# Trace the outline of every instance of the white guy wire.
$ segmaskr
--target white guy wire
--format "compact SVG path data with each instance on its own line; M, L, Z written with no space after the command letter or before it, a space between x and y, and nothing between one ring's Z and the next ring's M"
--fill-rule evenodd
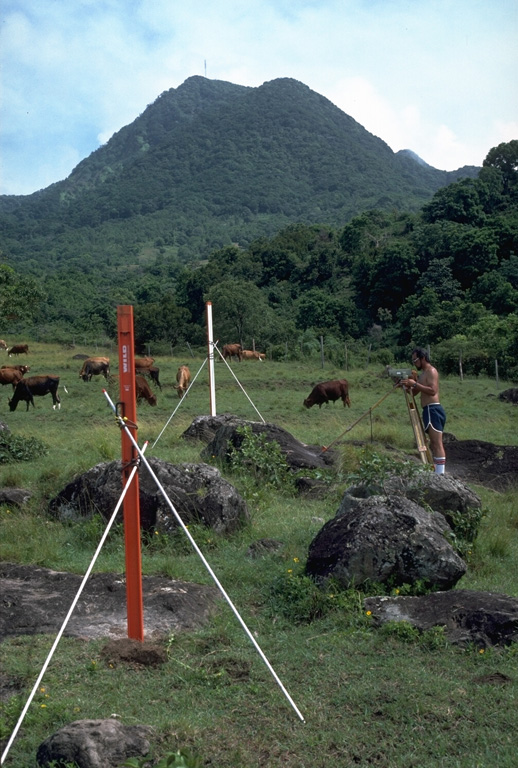
M152 446L153 449L157 443L170 422L180 407L184 398L188 395L189 392L196 379L206 363L208 359L205 359L192 380L188 388L181 399L159 434Z
M81 594L112 526L115 521L118 512L133 478L138 468L137 464L132 470L113 513L108 523L88 569L87 569L77 593L64 621L57 635L50 651L15 727L0 759L0 765L3 765L9 751L44 675L60 640L64 632ZM138 449L141 456L143 455L148 443L146 442L143 447L142 451Z
M221 358L226 365L229 370L244 394L256 412L259 416L263 423L266 423L264 419L248 395L236 376L233 371L231 367L223 356L221 352L217 346L215 346Z
M180 516L178 512L170 500L156 475L134 439L123 418L117 414L116 408L107 391L103 390L105 396L119 421L120 426L125 430L127 435L157 486L167 504L173 513L176 519L216 585L236 617L285 696L302 722L306 722L304 718L255 639L229 597Z

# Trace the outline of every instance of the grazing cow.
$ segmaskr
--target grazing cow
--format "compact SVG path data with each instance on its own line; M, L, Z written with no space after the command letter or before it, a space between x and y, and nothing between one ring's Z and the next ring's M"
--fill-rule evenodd
M250 350L242 350L242 359L246 360L251 359L253 359L261 361L265 360L265 354Z
M30 367L26 365L17 364L15 365L2 365L0 369L1 370L14 370L18 371L23 374L24 374L30 371Z
M0 339L0 349L7 351L8 347L7 343L2 339Z
M157 402L156 395L152 391L148 383L144 377L140 375L136 375L135 378L136 394L136 398L138 402L144 399L152 406L156 406Z
M107 380L110 374L109 363L109 357L90 357L85 360L81 369L79 376L83 381L87 382L91 381L93 375L103 375Z
M20 344L16 345L13 345L8 351L8 356L23 354L28 354L29 350L28 344Z
M242 359L242 348L241 344L228 344L223 346L222 353L225 360L229 357L232 361L232 357L237 357L240 363Z
M23 373L13 368L2 368L0 371L0 383L2 386L5 385L12 384L14 390L18 383L23 377Z
M182 398L187 390L190 384L191 378L191 374L189 369L187 365L183 365L178 368L176 376L177 386L177 391L179 398Z
M59 376L47 375L40 375L30 377L26 379L21 379L17 384L12 398L8 400L10 411L14 411L20 401L26 401L28 412L30 404L34 405L34 401L33 396L43 396L49 393L52 395L53 403L53 409L61 407L60 399L57 393L60 379Z
M150 357L144 357L140 358L134 358L134 362L135 368L150 368L155 362L154 358Z
M146 368L135 366L135 372L137 375L148 376L159 388L161 391L161 385L159 379L159 368L155 366L146 367Z
M351 406L348 390L348 381L344 379L342 380L333 380L320 383L315 386L309 396L304 400L303 404L306 408L310 408L314 405L319 405L319 409L323 403L334 402L340 398L345 406Z
M156 406L157 402L156 396L152 391L148 383L144 377L140 375L135 375L135 394L137 402L140 402L143 398L152 406ZM119 379L119 375L110 376L110 385L118 383Z

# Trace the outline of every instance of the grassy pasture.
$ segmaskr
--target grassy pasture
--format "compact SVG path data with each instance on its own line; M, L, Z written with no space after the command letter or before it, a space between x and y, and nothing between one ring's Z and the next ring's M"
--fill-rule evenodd
M451 648L438 633L417 637L403 628L374 632L362 609L360 595L333 596L337 604L309 623L281 609L272 597L274 585L286 581L304 590L303 571L308 545L324 521L335 515L339 492L323 500L301 499L253 482L245 476L225 474L247 498L251 514L250 526L225 539L200 528L194 531L196 540L307 721L300 723L229 610L223 606L210 626L200 632L171 635L167 641L169 662L158 670L109 666L101 660L102 642L63 638L5 764L14 768L33 768L38 744L65 723L82 718L105 718L116 712L125 724L146 723L156 727L155 758L187 746L212 768L318 768L359 766L385 768L507 768L516 766L517 743L518 649ZM110 355L116 361L116 350L65 349L29 342L31 372L59 374L62 410L53 412L50 396L35 399L36 407L27 413L23 403L11 414L7 402L12 387L3 387L0 415L13 434L41 439L50 449L34 461L0 465L0 486L29 488L33 495L26 510L0 508L0 560L31 564L83 573L86 569L103 530L96 520L67 527L47 518L47 501L78 473L120 456L120 431L102 392L105 380L80 381L78 353ZM355 469L364 444L397 457L416 453L403 394L376 368L363 368L346 372L311 361L305 363L247 362L230 366L240 383L222 362L216 361L216 411L275 422L307 444L328 445L364 414L368 414L337 443L343 475ZM201 357L156 357L163 388L155 409L144 403L138 407L139 442L151 441L146 455L173 462L200 461L201 448L180 438L195 416L209 413L208 370ZM457 587L518 594L518 510L515 493L500 494L476 486L486 510L477 542L469 557L469 570ZM448 416L446 430L460 439L476 438L506 445L517 445L517 410L497 400L498 388L491 379L461 380L444 377L440 395ZM0 702L0 740L8 738L50 648L53 637L16 637L0 643L1 671L21 684L20 692ZM143 571L201 583L211 582L203 566L184 541L159 538L143 545ZM317 381L345 377L350 381L351 409L340 403L306 410L301 403ZM124 551L121 531L112 532L95 570L124 571ZM282 552L253 561L245 556L250 543L265 536L283 541ZM200 372L187 398L180 403L173 385L178 365L188 363L193 377ZM305 595L293 593L294 607ZM390 392L369 415L369 409ZM160 440L152 447L169 418Z

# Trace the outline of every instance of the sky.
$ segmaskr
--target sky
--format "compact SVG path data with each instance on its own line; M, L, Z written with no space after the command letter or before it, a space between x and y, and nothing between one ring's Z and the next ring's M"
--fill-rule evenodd
M2 0L0 7L0 194L28 194L67 177L77 164L145 110L163 91L178 87L192 75L255 87L275 78L295 78L328 99L395 150L410 149L435 168L451 171L465 165L481 165L490 148L518 137L518 0L272 0Z

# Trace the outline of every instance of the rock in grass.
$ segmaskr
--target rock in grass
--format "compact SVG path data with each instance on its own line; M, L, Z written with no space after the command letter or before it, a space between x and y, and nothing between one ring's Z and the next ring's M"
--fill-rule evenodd
M114 719L94 720L85 719L72 722L58 730L41 744L37 752L37 763L43 768L49 768L54 765L75 764L80 768L115 768L130 757L141 757L147 755L150 750L149 738L153 732L151 727L139 725L127 726Z
M347 509L338 513L334 518L326 523L310 544L305 572L320 582L332 577L346 587L361 585L367 581L395 585L422 583L430 589L451 589L466 571L466 565L448 542L445 533L451 530L443 515L425 510L414 502L401 496L372 496L365 499L351 497Z

